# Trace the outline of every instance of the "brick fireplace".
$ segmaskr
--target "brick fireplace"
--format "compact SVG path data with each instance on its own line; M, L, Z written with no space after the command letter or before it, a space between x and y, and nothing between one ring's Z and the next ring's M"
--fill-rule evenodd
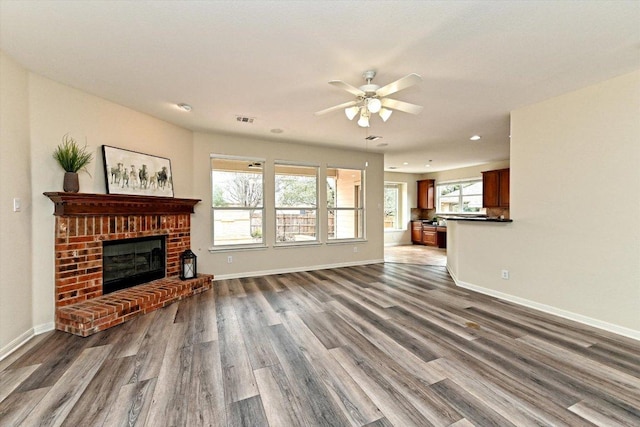
M141 196L70 193L44 193L55 203L55 286L56 328L76 335L87 336L159 308L186 297L210 289L213 276L199 274L196 278L183 281L178 278L180 271L180 254L190 247L190 216L199 200ZM126 289L103 295L102 289L103 281L103 241L141 238L150 236L166 236L166 277Z

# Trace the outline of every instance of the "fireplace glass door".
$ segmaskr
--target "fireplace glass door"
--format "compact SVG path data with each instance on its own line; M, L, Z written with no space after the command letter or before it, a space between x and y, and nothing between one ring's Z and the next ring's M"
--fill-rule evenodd
M140 238L109 241L103 242L103 294L105 294L137 285L165 277L166 272L165 265L165 236L153 236Z

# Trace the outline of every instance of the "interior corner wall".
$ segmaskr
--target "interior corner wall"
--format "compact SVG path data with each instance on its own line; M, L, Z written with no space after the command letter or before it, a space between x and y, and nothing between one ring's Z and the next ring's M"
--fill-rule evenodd
M198 257L198 270L204 273L214 274L218 278L243 277L282 272L379 262L383 260L383 188L384 182L383 155L379 154L324 147L272 141L264 139L198 132L194 133L194 191L203 201L196 206L196 212L192 219L192 230L199 230L192 233L192 248ZM277 247L268 239L275 234L275 218L272 210L273 198L274 185L273 180L273 162L279 160L319 165L321 169L321 185L327 185L322 182L322 168L329 166L365 169L365 241L327 244L321 233L327 229L320 224L321 245ZM212 207L210 154L266 159L264 167L265 179L265 236L269 247L262 249L236 249L209 251L212 244ZM326 218L326 213L320 211L319 219ZM233 263L227 263L228 255L233 257ZM319 199L322 207L323 197Z
M514 223L495 226L457 223L455 271L458 280L493 293L536 304L569 317L640 339L640 204L640 70L514 111L511 117L511 187L510 210ZM510 280L500 279L501 268L510 270Z
M192 132L171 124L87 93L53 81L33 73L29 73L29 94L31 150L30 165L37 165L31 168L32 197L33 273L33 326L42 329L53 326L54 314L54 230L53 203L42 193L62 190L64 172L51 156L64 135L68 133L82 144L86 143L95 156L88 168L89 173L79 172L80 192L105 194L106 190L101 145L108 145L168 158L171 162L175 197L194 197L192 186Z
M0 359L32 335L32 307L31 250L32 246L31 229L31 218L30 157L28 94L28 71L0 51ZM19 212L13 212L13 198L20 198L21 208Z

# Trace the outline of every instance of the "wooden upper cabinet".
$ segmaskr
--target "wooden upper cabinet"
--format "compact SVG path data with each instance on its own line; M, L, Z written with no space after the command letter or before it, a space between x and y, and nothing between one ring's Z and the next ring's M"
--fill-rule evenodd
M509 191L510 169L505 169L482 172L483 176L483 207L509 207Z
M421 180L417 181L418 191L418 208L423 209L435 209L435 180Z

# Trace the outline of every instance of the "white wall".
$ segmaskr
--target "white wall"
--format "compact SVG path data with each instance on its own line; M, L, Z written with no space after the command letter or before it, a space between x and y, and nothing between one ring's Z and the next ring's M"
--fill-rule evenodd
M104 144L171 158L176 197L189 197L193 195L191 184L192 174L192 132L89 94L52 81L36 74L29 73L29 93L31 144L30 164L38 166L31 169L33 221L33 259L38 261L33 263L33 323L35 327L53 326L54 312L53 204L42 192L62 191L63 170L52 157L52 153L64 134L68 133L82 143L86 143L95 156L88 169L90 174L80 173L80 191L86 193L106 193L100 146Z
M618 332L640 339L640 203L640 71L514 111L511 120L511 215L514 223L498 225L459 223L453 225L448 253L457 252L448 265L460 283ZM500 280L500 269L510 269L511 280Z
M270 141L229 135L195 133L193 155L194 179L193 190L203 201L196 206L196 213L192 218L192 248L198 257L198 271L214 274L216 278L248 276L273 272L294 271L332 266L362 264L383 260L383 219L382 214L383 192L383 156L377 154ZM366 242L344 244L326 243L322 219L326 217L326 212L319 212L321 244L313 246L275 247L270 246L265 249L217 251L209 253L212 244L211 225L211 182L210 157L211 153L265 159L265 236L272 236L275 222L272 210L273 202L268 195L273 193L273 164L275 160L295 161L321 165L321 183L325 182L322 168L329 166L365 169L365 209ZM325 205L326 199L323 195L320 200L320 206ZM233 256L233 263L227 263L228 255Z
M31 206L30 153L28 98L28 72L0 51L0 357L32 335L32 329L31 247L32 249L31 226L32 211ZM20 198L22 207L20 212L13 212L13 198Z
M510 167L510 160L506 160L488 163L470 167L449 170L427 173L422 175L421 179L432 179L436 180L436 185L438 182L459 180L464 179L481 178L484 171L495 170Z

